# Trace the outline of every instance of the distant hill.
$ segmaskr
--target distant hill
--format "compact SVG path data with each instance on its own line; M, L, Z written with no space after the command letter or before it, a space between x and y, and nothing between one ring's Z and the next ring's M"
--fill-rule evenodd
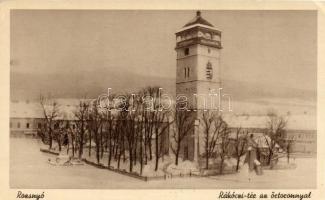
M107 92L107 88L112 88L110 92L114 93L135 92L142 88L148 86L161 86L165 92L175 97L175 78L157 77L136 74L131 72L120 73L115 69L105 73L95 72L75 72L61 76L54 75L46 76L39 74L33 74L11 73L10 88L11 100L20 100L25 99L33 100L38 99L40 93L45 94L51 93L54 97L61 98L79 98L84 97L95 98L99 95ZM223 80L222 82L223 92L231 95L234 101L254 101L258 99L297 99L305 101L316 102L317 94L315 91L282 87L261 83L248 82L233 80Z

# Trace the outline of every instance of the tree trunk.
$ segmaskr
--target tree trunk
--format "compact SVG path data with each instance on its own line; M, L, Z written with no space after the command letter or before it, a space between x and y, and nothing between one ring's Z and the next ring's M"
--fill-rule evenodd
M137 160L137 149L138 145L137 144L138 142L136 138L134 144L135 145L134 148L134 160L133 158L134 162L134 166L136 166Z
M101 154L101 160L103 157L104 150L103 137L103 131L101 126L100 133L100 140Z
M132 172L133 168L133 158L132 147L129 147L129 172Z
M126 156L124 144L124 140L123 142L122 149L123 149L122 154L123 152L123 163L127 162L126 161Z
M118 157L118 170L120 167L120 163L122 152L121 147L120 150Z
M180 142L177 146L175 158L175 164L177 167L179 158L180 146Z
M49 131L49 149L52 149L52 132L50 128Z
M113 147L112 149L112 140L111 135L111 131L110 129L109 136L109 141L108 145L109 143L108 151L109 149L108 156L108 166L112 165L111 164L112 152Z
M149 139L149 159L151 162L152 158L152 142L150 137Z
M269 152L268 165L271 165L272 155L273 157L273 152L270 148Z
M61 152L62 148L61 142L60 133L57 137L58 144L59 148L59 152Z
M81 133L79 144L79 156L78 156L80 160L82 157L83 151L83 147L84 135L83 124L81 130L82 128Z
M95 133L94 132L95 136L94 134L95 138L96 148L96 159L98 164L99 164L100 158L100 142L98 136L98 134L97 129Z
M159 159L159 136L160 135L156 134L155 147L155 171L159 170L158 169Z
M288 143L287 150L287 162L289 165L290 155L290 143Z
M237 173L239 170L240 158L241 157L237 155L237 160L236 169Z
M92 138L91 131L87 131L89 132L89 143L88 148L89 146L88 150L89 148L89 157L91 157L91 152L92 144L91 146L92 142Z
M205 146L206 154L206 169L210 168L209 167L209 134L207 130L206 135L206 148Z
M72 154L73 158L75 155L73 154L75 154L74 150L75 152L75 148L73 136L71 138Z
M143 151L142 140L142 136L141 134L140 143L140 175L142 175L143 167Z
M114 148L113 149L114 153L113 151L114 155L114 159L117 160L118 158L118 151L119 145L117 139L116 139L114 143Z
M224 160L224 156L221 156L221 160L219 173L222 174L223 174L223 168Z
M67 155L69 155L69 150L70 144L69 146L70 143L68 141L67 146Z
M209 167L209 153L207 149L206 151L206 169L210 168Z
M147 159L148 161L147 156L147 138L145 135L144 142L144 152L145 160L145 164L147 164Z

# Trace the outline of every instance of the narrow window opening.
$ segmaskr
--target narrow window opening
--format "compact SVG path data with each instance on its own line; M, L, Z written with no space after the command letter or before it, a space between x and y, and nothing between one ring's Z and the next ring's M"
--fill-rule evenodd
M189 55L189 48L185 48L184 53L184 55Z
M210 81L213 77L213 70L212 65L209 61L206 68L206 75L207 79L210 79Z

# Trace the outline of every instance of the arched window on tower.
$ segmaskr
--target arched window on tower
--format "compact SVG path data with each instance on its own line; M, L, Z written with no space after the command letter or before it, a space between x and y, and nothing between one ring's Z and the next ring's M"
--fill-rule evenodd
M208 61L206 68L206 75L207 79L211 80L213 77L213 71L212 64L209 62Z

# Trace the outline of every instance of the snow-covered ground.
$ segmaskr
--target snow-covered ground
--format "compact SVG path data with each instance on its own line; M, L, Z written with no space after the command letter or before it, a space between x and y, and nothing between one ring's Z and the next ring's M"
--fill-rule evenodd
M297 164L297 168L293 170L264 170L264 176L257 176L253 173L248 174L248 170L243 170L238 174L234 174L219 176L208 177L176 178L164 180L154 180L146 182L127 176L103 169L98 169L89 165L75 166L53 166L48 163L48 158L55 158L55 156L40 152L39 149L41 145L37 140L24 138L10 138L10 188L90 188L88 189L96 188L126 189L139 188L168 188L172 189L179 188L207 189L218 188L248 188L273 189L277 188L281 189L298 188L316 188L316 171L317 167L315 158L296 158L295 163Z

